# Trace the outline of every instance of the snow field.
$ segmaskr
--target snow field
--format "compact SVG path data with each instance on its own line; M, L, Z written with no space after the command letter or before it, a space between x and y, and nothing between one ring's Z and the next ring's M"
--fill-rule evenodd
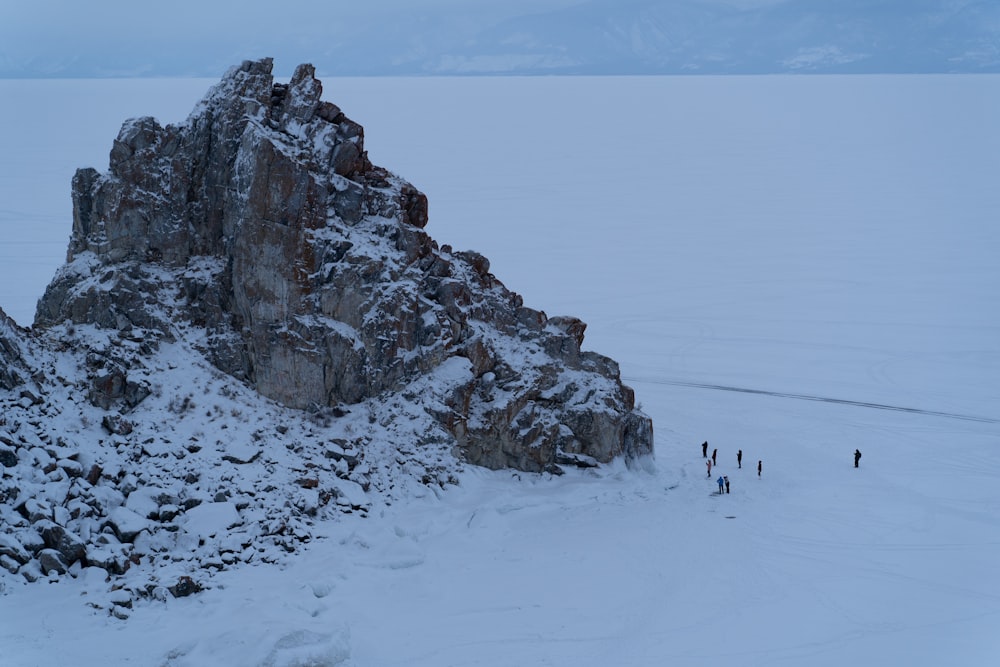
M430 196L429 233L440 243L481 251L503 282L550 315L575 314L589 324L585 346L616 358L656 429L656 460L550 477L468 469L448 492L409 488L405 500L320 525L308 551L277 567L243 567L216 575L211 589L191 597L139 604L125 622L86 606L87 598L105 600L106 586L87 577L13 590L0 598L0 645L13 665L126 664L179 667L202 665L717 665L985 665L1000 659L1000 576L1000 503L993 485L1000 474L1000 283L999 170L1000 76L326 80L326 97L364 126L371 159L410 180ZM210 82L4 82L0 90L24 103L0 109L6 155L0 162L1 265L0 305L24 325L63 254L69 228L69 178L77 165L101 167L123 117L148 113L179 121ZM699 443L719 449L719 468L707 479ZM730 475L731 494L717 495L716 474ZM864 455L855 471L851 454L857 446Z

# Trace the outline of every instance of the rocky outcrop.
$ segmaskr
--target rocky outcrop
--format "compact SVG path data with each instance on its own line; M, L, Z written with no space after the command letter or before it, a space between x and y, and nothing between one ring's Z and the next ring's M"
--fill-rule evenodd
M126 122L113 146L108 174L82 169L73 178L73 230L66 261L40 300L33 330L21 329L0 311L0 584L95 574L116 581L112 596L98 604L117 618L126 618L133 599L197 593L215 571L247 563L280 563L313 538L315 522L368 511L457 483L463 463L553 472L652 452L652 426L621 381L615 361L581 348L586 325L575 317L548 317L505 288L481 254L440 246L426 234L427 200L414 186L368 161L361 128L322 97L310 66L300 66L288 85L273 82L269 60L234 67L181 125L162 127L149 117Z
M148 345L183 336L198 336L199 350L219 369L287 407L315 410L399 394L419 404L449 432L463 458L475 464L537 471L552 467L558 454L578 454L602 461L652 452L652 422L635 408L632 390L622 385L615 362L581 347L585 325L573 317L550 317L526 306L491 273L486 257L439 245L422 230L428 221L428 199L413 185L368 161L362 127L327 100L310 64L298 67L288 85L274 82L269 58L232 68L181 125L161 127L152 117L126 121L112 147L108 174L82 168L73 179L73 230L66 263L40 300L34 325L42 329L68 320L121 331L141 330ZM128 368L113 364L94 378L93 400L106 407L129 391ZM413 395L414 384L431 375L441 379Z

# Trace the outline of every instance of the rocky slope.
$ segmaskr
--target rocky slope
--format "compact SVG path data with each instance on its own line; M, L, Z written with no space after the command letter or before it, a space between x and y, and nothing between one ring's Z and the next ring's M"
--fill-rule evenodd
M96 566L119 576L140 563L154 573L146 591L163 590L163 573L273 559L309 538L308 522L338 511L365 511L375 497L390 501L414 485L447 485L463 463L538 472L651 454L652 428L611 359L581 349L585 325L573 317L550 317L529 307L491 274L485 257L439 245L422 230L428 221L427 199L415 186L368 161L362 127L325 100L311 65L300 66L288 84L275 83L269 58L235 66L180 125L161 127L152 117L127 121L112 147L108 174L82 168L73 179L73 229L66 262L41 298L31 333L0 319L0 460L2 464L0 570L31 580Z

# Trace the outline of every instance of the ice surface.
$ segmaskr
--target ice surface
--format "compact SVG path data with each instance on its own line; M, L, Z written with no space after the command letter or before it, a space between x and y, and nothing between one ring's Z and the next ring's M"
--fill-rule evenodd
M322 526L310 548L282 566L243 567L215 575L211 588L191 597L142 602L124 622L86 604L105 597L90 576L10 589L0 599L0 644L10 664L79 665L561 665L986 665L1000 659L1000 504L994 487L1000 471L1000 187L1000 77L825 77L326 80L326 96L364 126L371 159L410 180L430 196L429 233L440 242L483 252L495 274L536 309L579 316L588 324L585 346L616 358L656 427L657 459L632 471L619 466L571 471L561 478L471 470L456 489L420 495ZM209 83L175 81L3 82L0 91L13 103L0 108L1 306L24 325L63 252L69 235L69 180L76 166L105 167L111 141L125 115L157 115L164 122L181 120ZM720 496L704 472L700 442L719 449L718 473L730 476L732 494ZM215 530L239 514L230 502L203 510ZM864 454L858 470L851 455L857 446Z

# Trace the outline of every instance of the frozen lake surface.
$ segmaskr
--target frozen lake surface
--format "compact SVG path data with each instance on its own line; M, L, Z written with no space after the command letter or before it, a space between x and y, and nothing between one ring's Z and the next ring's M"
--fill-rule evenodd
M405 177L430 197L429 233L439 242L483 252L498 278L548 315L575 314L589 324L585 346L613 357L656 427L656 462L645 470L612 469L556 479L474 471L457 490L326 527L330 537L288 569L247 568L218 576L226 588L137 609L126 623L91 613L79 600L85 581L17 589L0 598L0 644L16 664L60 665L72 654L77 664L202 665L705 665L988 664L1000 658L1000 505L994 487L1000 472L1000 79L994 76L326 79L324 96L364 126L371 161ZM103 169L122 120L139 114L180 122L214 80L127 81L1 81L0 136L0 306L24 326L65 252L71 226L70 179L77 166ZM706 439L720 452L720 469L733 480L732 494L719 497L706 473L699 444ZM850 455L857 446L865 455L856 471ZM744 470L734 467L736 449L744 451Z

